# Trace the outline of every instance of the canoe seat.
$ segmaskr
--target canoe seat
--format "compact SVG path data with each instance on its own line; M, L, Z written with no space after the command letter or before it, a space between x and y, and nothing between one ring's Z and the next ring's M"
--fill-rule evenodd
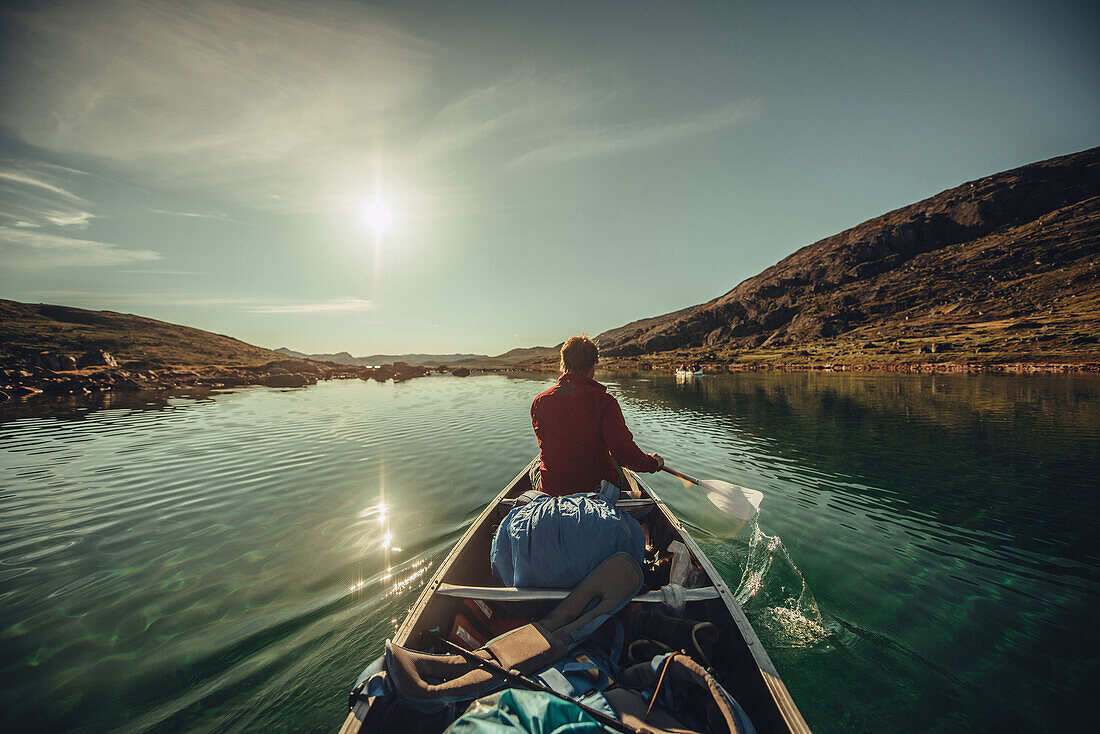
M532 673L563 657L568 651L585 639L631 600L642 586L642 570L629 554L619 553L611 556L569 592L563 592L562 601L542 620L523 626L499 636L474 652L477 656L523 674ZM385 653L385 668L402 697L414 704L434 705L478 698L504 682L488 671L474 665L461 655L438 655L411 650L387 641Z
M510 601L519 602L563 599L571 592L567 589L543 589L531 588L470 586L441 583L434 593L446 596L491 601ZM697 588L685 589L685 601L699 601L718 598L719 592L713 585ZM649 591L635 595L631 601L646 603L662 603L665 597L658 591Z

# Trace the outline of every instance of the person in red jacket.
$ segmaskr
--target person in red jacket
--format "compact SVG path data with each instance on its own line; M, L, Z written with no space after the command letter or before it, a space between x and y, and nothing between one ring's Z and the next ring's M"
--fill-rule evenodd
M531 405L532 424L541 450L538 473L532 472L532 486L554 496L597 490L604 479L615 484L617 475L615 463L635 471L655 472L665 464L657 453L644 453L639 449L626 425L620 406L603 385L593 379L598 359L598 347L588 336L581 335L568 339L561 348L560 377L556 384L538 395Z

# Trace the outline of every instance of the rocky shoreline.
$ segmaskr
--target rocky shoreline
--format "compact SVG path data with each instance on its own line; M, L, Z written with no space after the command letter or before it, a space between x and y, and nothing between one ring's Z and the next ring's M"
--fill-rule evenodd
M993 363L963 362L841 362L821 361L787 362L740 362L700 361L704 374L730 374L746 372L845 372L903 374L1044 374L1100 373L1100 361L1072 362L1015 362ZM681 362L651 362L610 358L601 361L599 369L603 371L628 373L645 372L674 373ZM544 363L505 369L476 369L475 372L557 372L557 364Z
M401 362L373 367L364 367L312 360L292 359L275 360L261 365L171 365L153 360L118 362L107 352L95 351L78 355L44 351L0 360L0 402L46 396L88 396L96 394L175 390L197 388L214 390L256 386L279 388L302 388L324 380L354 379L398 382L430 374L431 368ZM832 372L950 374L1031 374L1100 373L1100 362L1059 363L980 363L942 361L921 363L907 362L859 363L807 362L748 362L742 363L702 362L705 374L728 374L742 372ZM601 369L613 372L674 372L678 363L659 363L611 358L601 363ZM539 363L506 368L440 369L456 376L464 377L472 373L557 372L557 364Z
M291 359L277 360L260 365L171 365L152 360L119 362L106 352L94 351L78 355L43 351L0 360L0 401L31 398L40 395L63 396L84 396L114 392L164 391L195 387L211 389L228 389L255 385L279 388L299 388L315 384L320 380L351 379L386 381L403 381L428 374L429 368L400 362L374 367L362 367L310 360Z
M704 373L720 374L746 372L838 372L938 374L950 373L961 374L1037 374L1092 373L1100 372L1100 362L1064 363L992 363L948 362L882 362L839 363L827 362L782 362L778 363L737 363L703 364ZM644 369L672 372L676 369L672 364L660 367L640 367ZM608 365L607 369L627 369L626 365Z

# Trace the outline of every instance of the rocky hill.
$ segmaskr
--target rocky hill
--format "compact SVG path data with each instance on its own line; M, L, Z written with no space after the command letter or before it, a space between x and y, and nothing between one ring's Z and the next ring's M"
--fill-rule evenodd
M118 361L153 360L169 364L212 365L256 365L286 358L282 354L228 337L197 329L133 315L106 311L94 311L50 304L30 304L0 299L0 357L16 357L26 353L46 350L74 355L93 350L110 352Z
M187 388L227 388L255 385L285 388L302 387L327 379L402 380L427 374L426 368L397 362L374 368L303 359L289 359L282 354L218 334L129 314L44 304L30 304L0 299L0 401L43 394L63 396Z
M725 294L706 303L610 330L597 337L603 354L621 361L700 358L726 363L822 362L880 365L900 362L950 360L976 364L1006 362L1059 362L1072 364L1100 360L1100 147L979 179L891 212L803 248Z

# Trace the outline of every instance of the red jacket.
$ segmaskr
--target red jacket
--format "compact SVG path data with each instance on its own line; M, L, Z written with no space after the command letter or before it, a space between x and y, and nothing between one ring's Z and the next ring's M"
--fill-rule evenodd
M607 393L606 387L583 375L567 373L553 386L538 395L531 405L532 424L539 444L542 491L557 496L597 489L602 480L616 481L612 457L623 467L644 472L655 472L658 468L657 461L637 447L623 417L621 409L616 399Z

